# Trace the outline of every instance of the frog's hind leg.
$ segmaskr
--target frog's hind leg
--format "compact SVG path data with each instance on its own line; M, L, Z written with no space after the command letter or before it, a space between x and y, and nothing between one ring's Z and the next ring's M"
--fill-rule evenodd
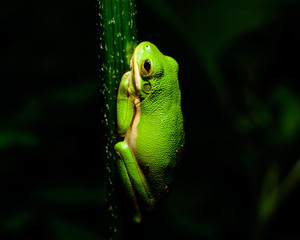
M120 175L122 183L124 184L124 188L129 199L133 206L133 221L139 223L141 222L142 218L140 210L138 204L133 186L132 180L130 176L130 172L135 172L137 171L135 162L129 149L125 142L119 142L114 147L118 157L117 161L117 165L118 171Z

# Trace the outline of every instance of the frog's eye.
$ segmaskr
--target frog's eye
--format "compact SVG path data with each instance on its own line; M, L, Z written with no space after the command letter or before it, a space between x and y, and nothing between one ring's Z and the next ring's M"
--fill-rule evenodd
M150 73L151 69L151 64L150 60L145 60L142 65L142 69L141 70L144 76L145 75L146 75Z

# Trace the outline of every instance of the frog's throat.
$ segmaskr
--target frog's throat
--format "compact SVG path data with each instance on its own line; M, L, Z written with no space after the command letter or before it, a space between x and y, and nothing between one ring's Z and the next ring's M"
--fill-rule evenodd
M140 103L140 98L141 80L141 76L140 76L138 64L135 58L136 58L136 54L134 54L133 61L134 65L133 68L134 66L133 72L134 70L134 78L135 86L138 97L134 100L135 112L134 120L132 126L132 130L134 133L136 139L137 133L137 127L140 121L141 110Z
M131 69L131 76L130 85L131 85L130 89L131 93L130 95L132 96L131 100L133 103L134 109L133 120L131 124L130 128L127 132L124 140L127 144L132 152L136 151L135 150L136 144L136 140L138 135L138 131L137 128L140 122L141 115L140 96L140 89L141 77L139 73L139 70L137 62L135 60L135 56L134 54L132 64L133 62L133 69ZM134 153L133 156L135 155Z
M134 108L133 119L130 127L128 131L126 132L124 140L127 144L132 152L136 151L135 150L136 144L136 140L138 135L138 131L137 128L140 122L141 115L141 111L140 100L138 97L134 99L132 99ZM135 155L134 153L133 155Z

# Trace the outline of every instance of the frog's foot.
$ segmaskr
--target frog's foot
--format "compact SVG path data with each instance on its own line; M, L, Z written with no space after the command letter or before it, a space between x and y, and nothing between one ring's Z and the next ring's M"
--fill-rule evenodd
M140 223L142 219L141 213L139 208L134 189L133 185L134 183L134 179L131 179L137 177L136 173L138 172L137 167L130 151L127 145L123 142L119 142L114 147L116 152L118 156L117 166L120 176L125 188L126 194L129 196L130 200L133 204L133 221L137 223Z

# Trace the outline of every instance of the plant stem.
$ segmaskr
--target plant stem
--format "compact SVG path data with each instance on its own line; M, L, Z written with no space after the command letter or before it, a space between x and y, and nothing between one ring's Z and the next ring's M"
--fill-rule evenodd
M137 42L135 20L135 5L134 0L98 0L100 22L99 27L100 60L102 63L100 74L102 86L101 91L104 97L104 123L105 127L106 153L105 167L106 171L105 176L107 199L108 234L110 239L117 239L119 234L118 224L119 220L117 204L117 200L115 194L115 180L116 170L115 163L114 146L118 139L116 120L116 103L117 91L122 75L129 70L130 59Z

